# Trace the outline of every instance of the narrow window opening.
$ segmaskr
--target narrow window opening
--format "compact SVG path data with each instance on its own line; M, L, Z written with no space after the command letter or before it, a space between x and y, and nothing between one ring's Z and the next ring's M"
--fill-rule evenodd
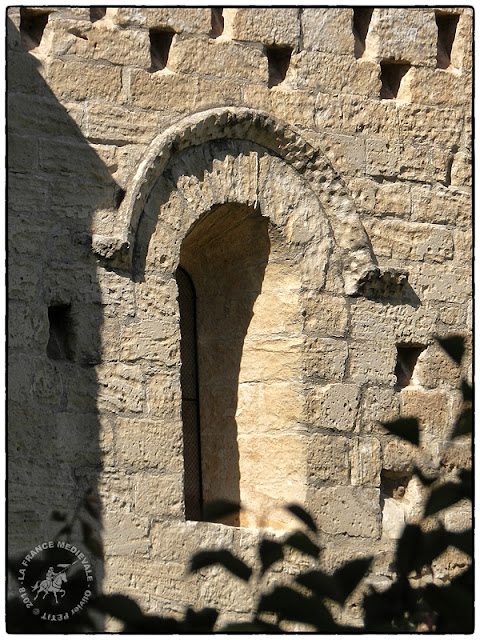
M223 8L216 7L211 9L211 28L210 35L215 38L221 36L224 30L224 25Z
M21 7L20 12L20 30L23 44L28 52L29 51L39 46L41 42L46 24L47 24L49 14L45 12L32 11L30 8Z
M49 331L49 338L47 346L47 356L53 360L74 360L74 351L73 346L74 336L70 305L56 305L48 307Z
M157 71L166 68L168 60L168 57L174 34L174 31L151 29L149 33L150 39L151 67L151 71Z
M395 387L396 390L400 390L406 387L410 384L418 358L426 347L419 345L397 345L397 361L395 369L395 373L397 380Z
M439 12L435 12L435 17L438 31L437 44L437 68L446 69L451 65L451 54L453 43L455 38L459 15Z
M383 99L394 99L397 97L401 82L405 74L407 73L411 66L408 62L381 61L381 86L380 97Z
M201 454L200 449L200 424L198 378L197 335L196 306L196 295L193 282L189 274L183 268L179 267L176 274L180 315L181 343L180 341L181 367L182 416L183 428L184 458L184 486L185 516L187 520L197 520L201 519L202 500Z
M370 24L374 8L364 7L353 8L353 13L352 28L354 36L354 54L357 59L362 57L365 50L366 42L366 38Z
M93 7L90 7L90 21L93 23L103 18L106 14L106 7L95 6L91 6Z
M273 46L265 48L268 60L268 73L269 71L268 86L271 87L279 85L285 79L287 71L289 67L292 51L292 47L284 47Z

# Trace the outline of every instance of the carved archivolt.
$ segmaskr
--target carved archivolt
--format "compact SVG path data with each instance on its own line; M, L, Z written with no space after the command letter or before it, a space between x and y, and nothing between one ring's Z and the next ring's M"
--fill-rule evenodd
M379 274L366 232L355 209L353 201L344 183L321 150L315 148L298 133L295 128L266 114L247 109L227 107L209 110L195 114L180 121L155 138L149 146L131 180L124 199L118 211L112 212L115 218L113 238L94 234L93 249L96 254L126 267L131 267L139 221L149 195L160 177L168 167L174 155L189 148L197 147L211 141L230 140L249 141L264 148L295 170L315 195L327 217L333 233L335 244L344 251L343 268L346 294L356 294L365 279Z

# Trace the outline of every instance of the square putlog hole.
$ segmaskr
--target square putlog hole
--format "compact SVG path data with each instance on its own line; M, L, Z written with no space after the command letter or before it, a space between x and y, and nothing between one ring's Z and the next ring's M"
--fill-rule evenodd
M373 8L365 7L358 7L353 9L352 29L354 36L354 52L356 59L361 58L365 50L366 43L366 39L373 12Z
M90 21L93 23L105 17L106 13L106 7L96 6L92 6L89 11Z
M446 69L451 65L451 53L456 33L459 18L458 14L435 12L435 17L438 31L437 44L437 68Z
M166 68L170 49L175 32L163 30L151 29L149 33L150 39L151 67L151 71L158 71Z
M409 70L411 66L409 62L403 62L381 61L381 83L380 98L385 99L393 99L397 98L402 79Z
M27 51L34 49L40 45L46 25L48 21L49 13L47 12L41 12L27 8L21 6L20 13L20 31L23 45Z
M224 25L223 8L217 7L211 9L211 27L210 36L215 38L221 36L224 30Z
M425 349L426 347L422 345L397 345L397 361L395 369L395 373L397 380L395 387L396 390L400 390L406 387L410 384L418 358Z
M68 360L72 361L74 358L74 350L73 346L74 336L70 305L56 305L48 307L49 333L49 340L47 346L47 356L53 360Z
M268 85L270 88L278 85L285 79L287 71L289 67L292 51L291 47L270 46L266 48L266 53L268 61L268 74L269 72Z

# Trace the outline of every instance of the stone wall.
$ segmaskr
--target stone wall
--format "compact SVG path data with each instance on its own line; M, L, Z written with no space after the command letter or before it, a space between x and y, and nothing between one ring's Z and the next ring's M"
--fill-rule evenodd
M423 496L410 472L416 463L426 472L442 464L452 471L471 465L470 442L448 443L449 431L461 404L457 386L462 375L472 376L468 363L461 369L440 352L432 336L471 332L471 179L472 9L228 8L124 8L52 7L8 10L9 324L9 450L10 544L13 552L49 539L58 528L48 517L52 509L73 510L90 486L102 497L104 562L96 571L106 590L130 594L151 612L181 612L185 605L215 605L239 618L248 614L252 596L246 586L219 574L184 575L189 556L199 548L226 546L248 559L263 526L275 532L295 525L280 505L298 501L316 516L324 539L326 566L332 568L353 555L377 552L376 581L386 572L388 554L404 523L417 518ZM201 467L204 498L240 499L247 509L238 522L217 524L185 518L180 319L176 275L179 265L189 273L196 289ZM377 423L400 415L418 415L422 428L420 454L386 432ZM468 505L444 516L445 527L460 529L469 523ZM453 557L437 568L439 576L456 565Z

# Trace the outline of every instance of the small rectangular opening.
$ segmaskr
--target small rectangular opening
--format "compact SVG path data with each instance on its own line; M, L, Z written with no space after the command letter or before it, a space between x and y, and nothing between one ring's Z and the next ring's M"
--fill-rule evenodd
M381 61L381 84L380 97L383 99L395 99L398 94L402 79L411 67L410 63L406 62L388 61Z
M39 46L42 39L45 27L48 21L49 13L45 12L34 11L28 8L21 7L20 12L20 31L23 44L27 51L29 51Z
M453 43L455 38L459 15L450 13L435 12L435 17L438 31L437 44L437 68L446 69L451 65L451 54Z
M91 6L93 7L90 7L90 20L92 23L97 21L103 18L106 14L106 7L95 6Z
M353 9L352 29L354 36L354 54L357 59L361 58L365 50L366 38L370 24L373 12L373 8L365 7L358 7Z
M150 39L151 67L152 72L153 71L161 70L167 67L168 57L174 34L174 32L165 30L151 29L149 33Z
M279 85L285 78L290 62L292 51L291 47L270 46L266 48L266 53L268 60L268 71L269 73L268 86L271 87Z
M47 356L53 360L74 360L73 337L73 325L71 315L71 305L53 305L48 308L49 330L49 338L47 346Z
M425 349L426 347L422 345L413 345L399 344L397 347L397 361L395 369L395 373L397 380L395 386L395 390L400 390L406 387L410 384L418 358Z
M216 7L211 9L211 28L210 35L216 38L223 34L224 26L223 8Z

